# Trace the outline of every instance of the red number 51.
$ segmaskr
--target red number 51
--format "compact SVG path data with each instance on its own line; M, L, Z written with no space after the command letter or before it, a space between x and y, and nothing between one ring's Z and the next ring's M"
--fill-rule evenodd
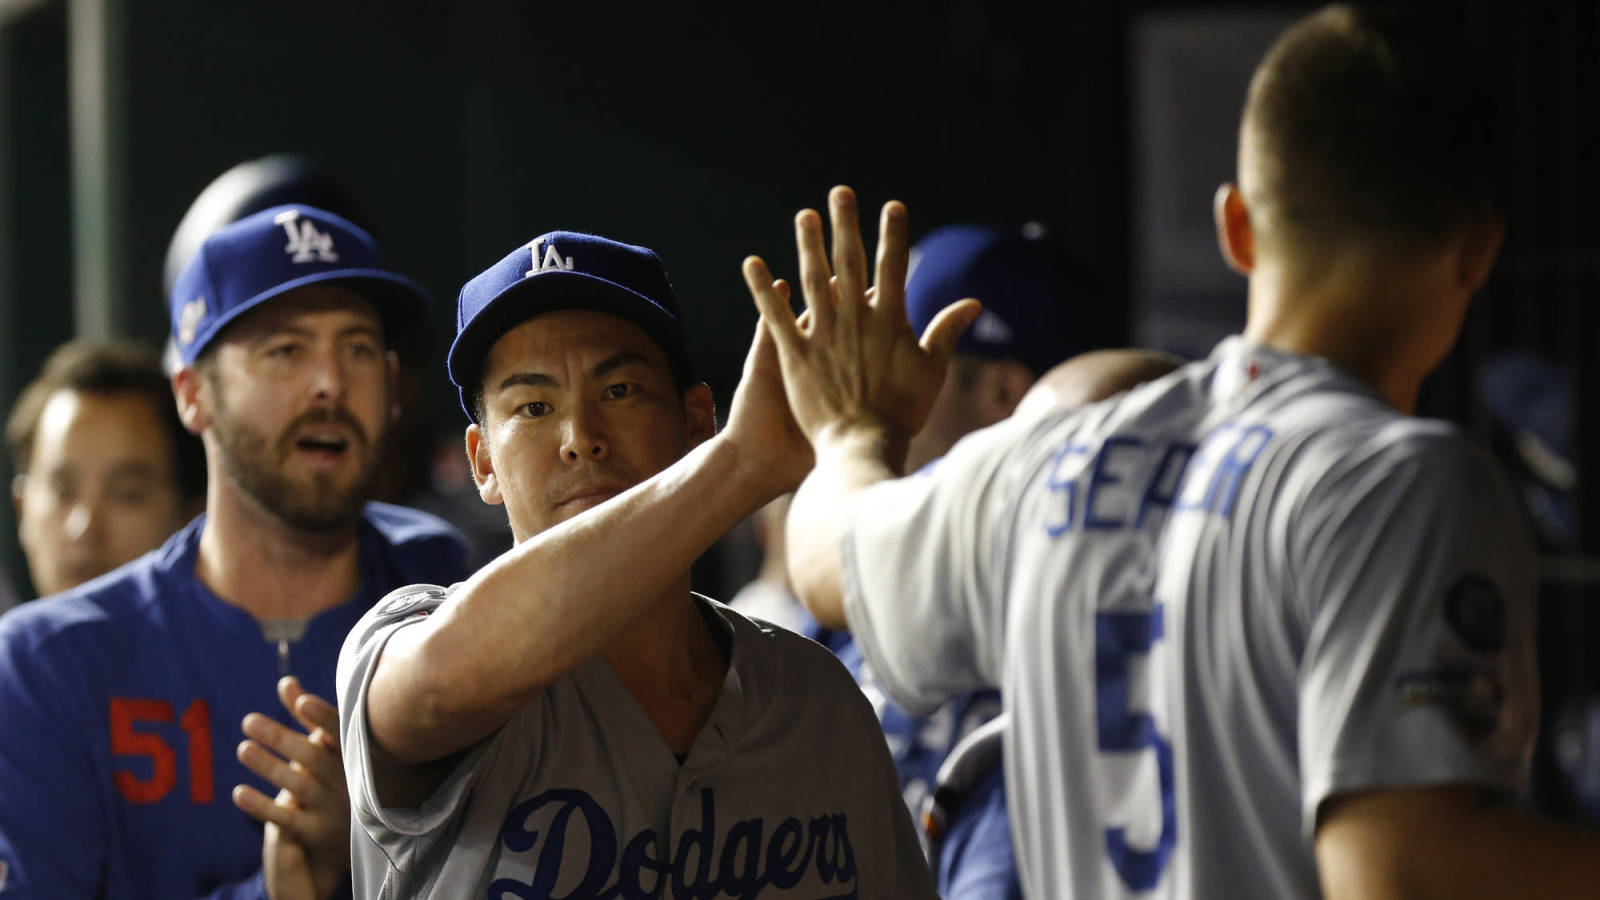
M142 757L151 760L151 777L141 780L129 771L119 770L114 773L114 785L129 803L150 804L161 801L176 783L176 755L172 747L157 733L134 731L137 722L170 723L173 719L173 707L168 701L131 698L111 698L109 712L111 751L113 755ZM209 709L205 700L196 699L188 707L178 723L187 736L190 800L195 803L211 803L214 797Z

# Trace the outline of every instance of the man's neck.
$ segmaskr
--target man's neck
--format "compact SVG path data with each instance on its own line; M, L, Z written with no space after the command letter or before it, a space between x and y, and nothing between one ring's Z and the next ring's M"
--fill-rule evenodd
M605 658L653 722L674 753L685 753L714 708L727 672L730 659L688 590L686 582L663 598L605 651Z
M262 620L306 618L349 600L360 584L358 524L330 533L311 533L291 527L252 500L223 485L209 493L206 522L201 536L195 575L220 598Z
M1390 404L1405 413L1413 412L1422 381L1448 349L1458 329L1464 305L1440 293L1445 278L1435 261L1425 259L1409 265L1377 255L1329 254L1329 262L1290 267L1263 259L1250 277L1247 337L1264 345L1294 353L1325 358L1377 391ZM1313 255L1301 254L1299 259L1315 259Z

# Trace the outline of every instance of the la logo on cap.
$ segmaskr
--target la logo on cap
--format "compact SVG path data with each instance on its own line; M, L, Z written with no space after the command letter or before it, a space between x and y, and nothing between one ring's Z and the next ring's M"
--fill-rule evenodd
M205 297L198 296L183 306L180 314L178 336L180 342L186 345L192 343L200 323L204 319L207 310Z
M981 341L992 343L1005 343L1011 341L1013 337L1013 333L1010 327L996 315L985 309L974 324L973 329L974 337Z
M332 236L319 231L310 219L301 220L299 210L288 210L274 217L274 223L283 226L290 241L285 247L285 253L291 255L291 262L302 263L317 260L323 262L338 262L339 256L334 251Z
M532 268L525 273L525 277L534 275L542 271L553 269L574 270L574 262L571 256L563 258L552 244L544 248L544 254L541 260L541 248L544 238L540 237L533 240L527 247L531 253Z

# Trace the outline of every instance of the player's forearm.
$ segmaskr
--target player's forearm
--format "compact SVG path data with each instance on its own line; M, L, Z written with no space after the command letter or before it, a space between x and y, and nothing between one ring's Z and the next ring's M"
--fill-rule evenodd
M1346 820L1342 825L1318 830L1317 859L1326 898L1330 900L1381 900L1385 898L1532 898L1592 897L1600 887L1600 834L1539 819L1522 811L1483 806L1471 791L1462 790L1446 802L1395 814Z
M1324 871L1325 896L1330 900L1500 900L1509 897L1544 898L1593 898L1600 889L1600 840L1572 829L1535 821L1524 814L1514 826L1504 822L1454 846L1448 853L1435 853L1431 862L1415 856L1388 870L1349 870L1336 880L1331 872Z
M897 476L896 461L904 455L880 428L862 427L832 431L819 437L814 445L817 463L796 494L789 511L786 542L791 578L797 595L818 622L827 628L842 629L849 627L844 614L841 541L865 489Z
M1591 831L1560 825L1514 809L1484 809L1452 832L1459 843L1453 852L1443 847L1433 858L1440 887L1430 887L1427 897L1472 900L1518 896L1533 898L1593 898L1600 889L1600 836Z
M398 761L414 763L438 758L486 737L542 687L602 652L656 602L687 590L687 574L693 561L726 531L783 490L768 471L719 434L664 471L590 511L524 541L478 572L427 623L399 630L385 650L368 697L369 722L382 747Z
M1521 896L1548 898L1591 898L1600 892L1600 834L1593 829L1562 825L1517 810L1492 810L1484 814L1469 862L1464 869L1457 897L1478 898ZM1474 871L1474 864L1483 865L1484 871Z

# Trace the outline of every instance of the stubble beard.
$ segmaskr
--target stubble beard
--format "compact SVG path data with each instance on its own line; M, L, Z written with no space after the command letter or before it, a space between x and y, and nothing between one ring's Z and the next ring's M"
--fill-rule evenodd
M226 477L276 518L296 530L320 534L341 531L356 524L367 501L371 498L378 473L377 462L386 436L381 432L375 440L369 440L364 429L346 409L308 411L289 423L274 446L263 433L236 419L219 404L210 427L218 442L222 470ZM294 448L293 435L303 425L316 422L338 422L352 428L354 436L348 451L357 459L356 476L341 488L336 473L316 472L309 478L294 478L285 471L285 464Z

